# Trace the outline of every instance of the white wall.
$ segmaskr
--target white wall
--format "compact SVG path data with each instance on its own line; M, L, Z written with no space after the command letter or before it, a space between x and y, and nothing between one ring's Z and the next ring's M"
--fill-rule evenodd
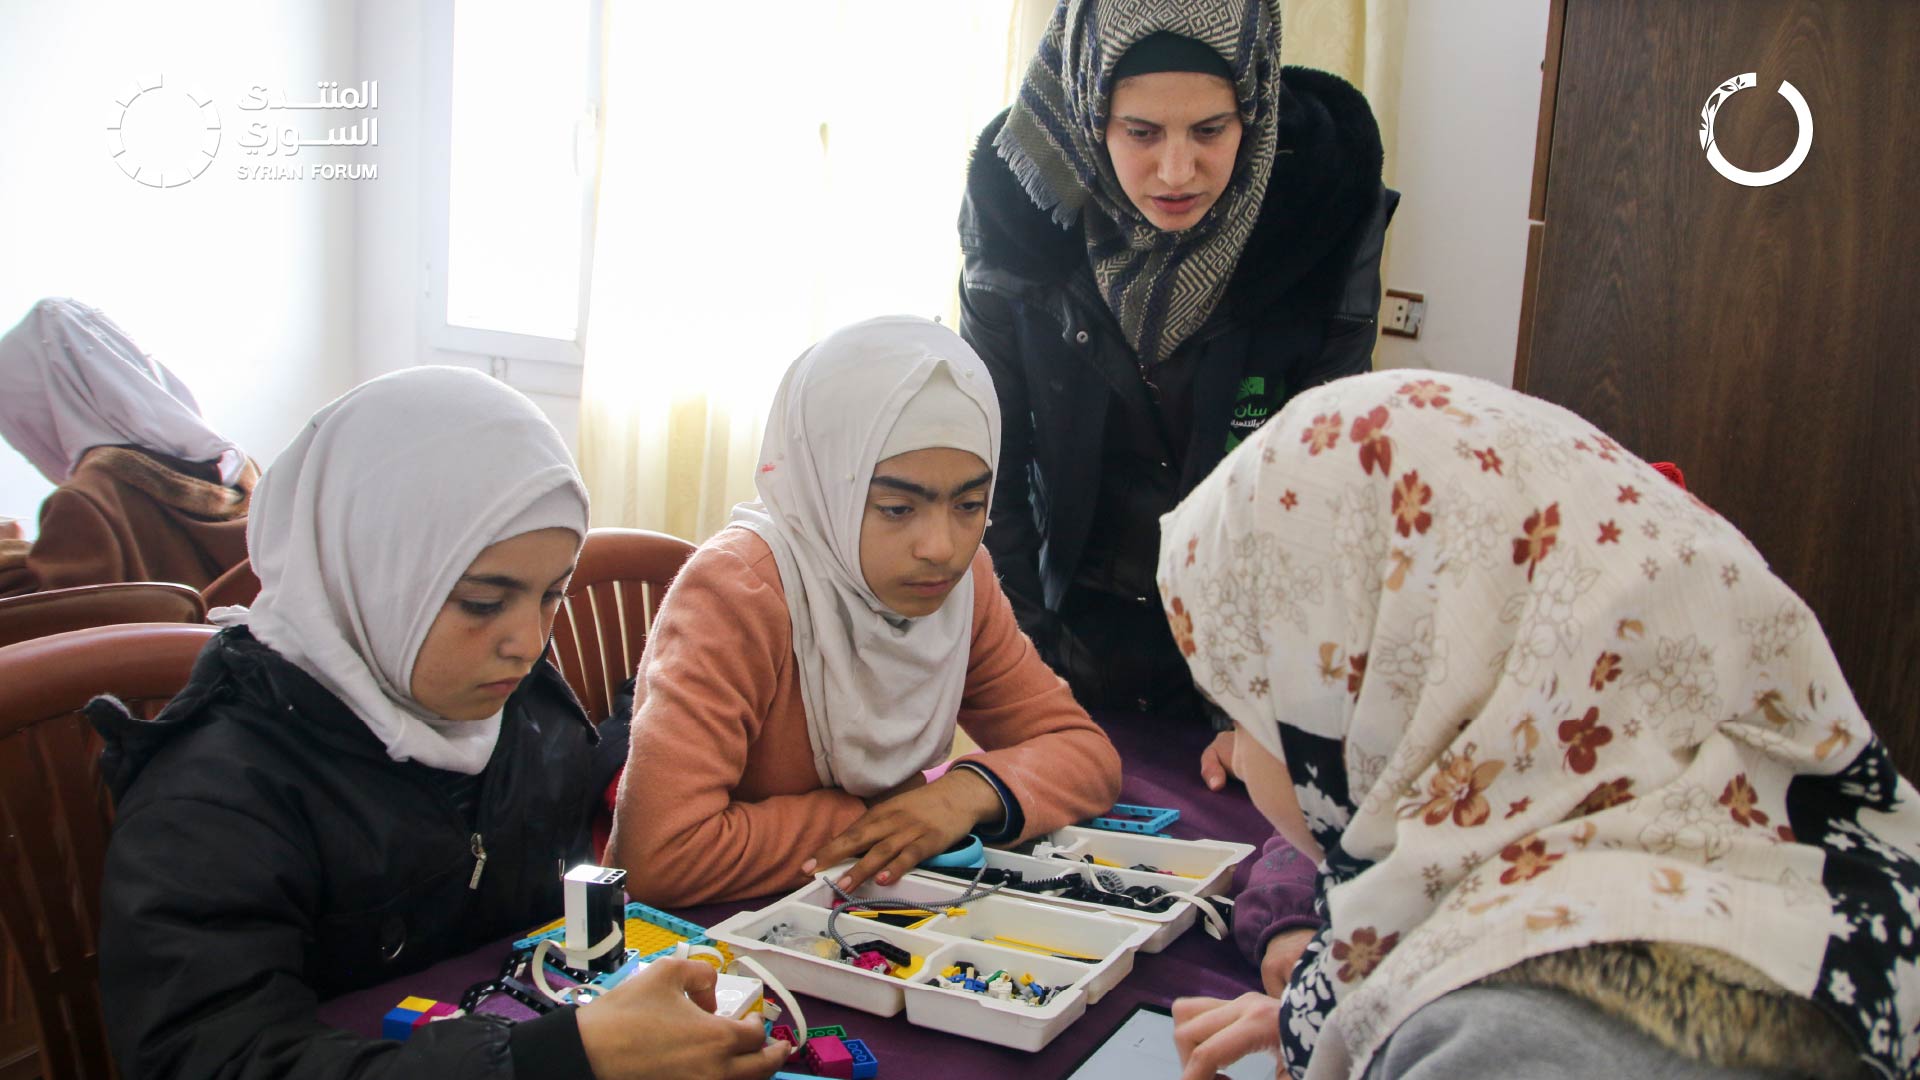
M381 85L382 144L368 153L380 168L379 182L357 185L356 198L354 285L357 312L355 382L421 363L416 311L426 278L421 251L419 208L422 190L423 150L424 5L415 1L356 0L356 47L360 67Z
M276 455L312 411L351 385L355 319L353 202L359 181L241 181L236 175L246 114L235 107L250 85L262 84L310 99L319 79L357 82L352 4L308 0L0 0L0 139L7 168L0 169L0 326L12 325L42 295L70 295L99 306L192 387L211 423L264 463ZM197 85L216 100L224 130L216 160L197 180L168 190L146 187L126 177L109 155L107 125L124 84L150 73ZM32 522L50 485L8 446L0 442L0 513Z
M1393 223L1386 286L1425 295L1427 315L1418 340L1382 335L1375 356L1376 367L1427 367L1511 383L1526 249L1527 219L1548 14L1548 0L1414 0L1408 3L1396 152L1391 175L1404 196Z

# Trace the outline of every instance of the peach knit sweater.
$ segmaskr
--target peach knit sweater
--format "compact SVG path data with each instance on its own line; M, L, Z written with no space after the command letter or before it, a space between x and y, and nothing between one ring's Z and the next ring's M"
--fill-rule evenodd
M618 798L611 859L628 871L627 888L636 899L659 905L680 905L767 895L803 884L802 861L866 812L860 798L821 784L815 771L791 640L791 624L776 563L765 541L747 529L726 529L700 548L679 573L657 615L638 673L629 760ZM976 759L992 770L1017 798L1025 817L1023 840L1106 810L1118 795L1122 767L1116 750L1020 631L983 546L972 563L974 598L972 642L958 723L983 749Z

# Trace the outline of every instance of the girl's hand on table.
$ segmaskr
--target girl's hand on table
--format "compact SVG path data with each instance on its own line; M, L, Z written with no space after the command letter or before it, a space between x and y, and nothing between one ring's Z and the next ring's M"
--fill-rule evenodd
M1209 998L1180 998L1172 1006L1175 1046L1183 1067L1181 1080L1212 1080L1221 1070L1248 1055L1260 1051L1278 1052L1280 1001L1263 993L1249 992L1231 1001Z
M806 860L800 868L803 875L858 855L858 862L837 881L843 890L852 890L871 878L881 887L896 883L901 876L932 856L941 854L983 822L999 821L1004 809L994 787L975 770L955 768L931 784L908 782L873 804L868 812Z

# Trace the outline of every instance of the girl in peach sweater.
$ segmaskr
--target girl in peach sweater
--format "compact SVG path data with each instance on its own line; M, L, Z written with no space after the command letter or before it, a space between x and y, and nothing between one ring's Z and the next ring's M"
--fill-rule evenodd
M882 886L971 832L990 842L1015 843L1107 809L1120 789L1119 755L1021 633L981 544L999 447L999 410L985 365L957 335L928 320L888 316L831 333L794 363L776 395L755 480L761 500L736 507L732 524L700 548L682 570L659 611L638 673L629 762L620 788L611 851L640 900L671 905L758 896L798 886L816 868L859 857L840 882L849 888L871 877ZM957 723L983 748L929 783L921 773L946 759Z

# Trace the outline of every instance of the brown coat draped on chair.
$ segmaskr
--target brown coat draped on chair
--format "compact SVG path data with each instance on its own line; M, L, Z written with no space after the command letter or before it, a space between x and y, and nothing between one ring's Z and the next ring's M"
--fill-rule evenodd
M192 463L133 447L103 445L88 452L68 479L42 504L37 541L0 540L0 598L48 589L126 581L173 581L199 590L246 557L246 516L258 469L250 460L232 488L219 484L212 463Z

